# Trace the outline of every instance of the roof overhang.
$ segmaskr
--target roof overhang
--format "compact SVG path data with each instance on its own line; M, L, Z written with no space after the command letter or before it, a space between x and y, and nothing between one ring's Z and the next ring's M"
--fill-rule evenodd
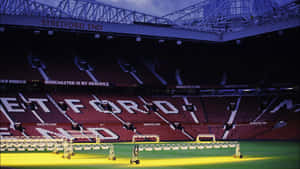
M223 33L207 32L202 32L194 30L180 28L172 26L167 26L140 24L119 24L115 23L95 22L79 20L70 19L66 18L53 18L34 16L27 16L5 15L0 15L0 25L7 25L29 27L33 27L37 29L41 28L46 29L60 29L72 31L77 31L100 32L114 34L122 34L132 36L144 36L156 38L171 39L177 39L197 41L203 41L216 43L221 42L225 42L257 35L296 27L300 27L300 18L296 17L285 20L279 21L275 23L271 23L260 25L249 25L241 30L237 32L227 32Z

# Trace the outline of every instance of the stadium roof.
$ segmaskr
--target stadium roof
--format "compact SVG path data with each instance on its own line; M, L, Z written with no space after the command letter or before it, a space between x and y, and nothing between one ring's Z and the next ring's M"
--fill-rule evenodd
M131 10L116 7L95 1L87 0L61 0L54 6L36 1L32 0L0 0L0 24L26 26L84 30L105 32L123 34L149 36L163 38L185 39L205 41L220 42L228 41L289 28L298 27L300 24L300 5L298 0L290 0L285 3L278 3L278 1L264 0L199 0L199 3L192 5L180 10L173 12L162 17L155 16Z

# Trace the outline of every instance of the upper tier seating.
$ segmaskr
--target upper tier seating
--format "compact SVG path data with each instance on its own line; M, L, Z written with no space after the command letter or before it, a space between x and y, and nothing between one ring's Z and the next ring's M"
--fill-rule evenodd
M137 61L138 59L129 57L129 58L126 59L129 63L130 64L132 65L136 72L136 75L140 78L144 85L153 85L155 86L162 85L161 83L153 74L144 64L144 63Z
M74 61L74 57L62 52L61 54L53 54L53 56L40 56L40 58L44 63L46 67L45 71L51 80L64 80L83 81L92 81L84 71L80 71L78 67L75 65ZM62 55L64 56L59 56Z
M123 71L122 70L116 59L112 57L103 57L93 56L95 57L90 57L86 58L86 59L88 63L93 69L92 73L93 73L97 80L101 82L109 82L115 85L124 86L129 86L136 85L137 83L134 78L130 76L130 74Z
M22 51L22 49L17 49L11 48L7 47L9 48L1 48L0 72L0 79L11 80L42 80L42 77L37 70L32 68L28 61L26 52Z

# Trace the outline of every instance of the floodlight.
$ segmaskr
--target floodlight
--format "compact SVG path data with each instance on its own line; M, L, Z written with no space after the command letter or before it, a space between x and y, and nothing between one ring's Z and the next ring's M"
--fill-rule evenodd
M109 35L110 36L107 36L108 41L109 40L113 39L113 36Z
M139 35L137 38L136 36L136 41L139 42L141 42L142 39Z
M40 31L39 30L35 30L32 32L36 35L39 35L40 33Z
M0 32L4 32L5 31L5 27L0 27Z
M100 34L96 33L95 35L94 33L94 38L97 39L98 39L102 36Z
M162 39L161 39L157 41L160 43L164 43L166 41Z
M50 36L54 35L54 31L53 30L49 30L48 33L49 37Z
M182 41L181 40L177 40L176 43L177 45L181 45L182 43Z

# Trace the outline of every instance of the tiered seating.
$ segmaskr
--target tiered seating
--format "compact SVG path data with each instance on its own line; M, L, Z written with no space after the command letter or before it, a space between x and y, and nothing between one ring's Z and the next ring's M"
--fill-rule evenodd
M296 105L298 102L294 100L294 101L290 99L292 98L277 97L276 96L268 98L268 105L271 105L266 108L266 112L262 115L258 121L265 121L272 122L280 120L288 119L292 119L289 117L294 115L295 113L292 107L288 108L287 105L284 105L277 110L276 109L281 103L288 100L292 102L289 103L292 103L292 106ZM274 100L276 101L272 102L274 98Z
M78 67L75 65L73 52L69 51L65 49L59 49L59 46L56 50L52 51L47 50L47 52L42 52L38 50L33 50L33 55L39 58L40 58L41 62L46 66L46 70L45 71L48 76L51 80L59 80L66 81L64 80L83 81L92 81L84 71L80 71Z
M227 106L232 102L236 102L236 99L238 98L232 97L213 97L209 98L201 98L201 99L203 102L205 107L204 108L207 114L209 123L219 123L223 124L228 120L230 115L230 111L227 110Z
M2 125L8 125L11 123L9 121L3 113L3 111L2 113L0 109L0 125L1 123L0 127ZM0 104L0 106L1 106L1 105Z
M74 63L73 57L61 57L54 59L52 58L48 60L49 59L44 59L47 67L47 73L51 80L65 80L84 81L91 81L91 80L86 74L84 71L80 71L76 66ZM56 64L59 63L61 64Z
M129 74L123 71L122 70L116 60L112 57L102 57L100 58L97 56L93 57L91 57L87 58L88 63L91 65L94 70L92 72L95 76L98 81L107 82L109 82L115 85L122 86L129 86L136 85L137 83Z
M215 135L216 139L222 139L222 137L224 133L224 129L223 127L225 126L221 125L208 125L208 130L209 128L210 133Z
M249 96L247 97L242 97L240 103L238 111L236 117L235 123L241 123L250 122L252 121L259 115L260 111L260 106L261 104L258 97L253 96Z
M31 67L28 62L27 57L25 52L14 49L8 48L7 50L9 51L5 51L5 48L1 48L1 58L2 58L0 62L0 79L13 80L41 80L42 78L39 74L39 72Z
M153 73L148 70L143 63L142 63L131 61L130 63L133 65L136 71L136 73L141 80L143 81L144 85L162 85L160 81L153 75Z
M178 111L178 113L176 114L166 114L162 111L159 108L158 111L160 114L162 116L168 120L168 121L172 122L189 123L195 123L192 117L189 113L190 112L183 111L183 107L181 107L185 104L182 98L161 97L160 97L145 97L145 99L147 102L156 101L167 101L173 105ZM168 106L165 106L166 109L169 109Z
M187 124L183 124L182 126L185 130L187 132L193 137L196 138L198 134L208 134L210 133L208 129L207 125L199 124L201 125Z
M256 136L261 134L269 132L272 126L264 124L260 125L251 125L247 124L245 125L236 125L236 127L234 129L230 130L230 132L228 136L228 139L256 139Z
M9 112L6 110L5 110L6 112L14 122L31 123L38 123L40 122L34 115L30 110L26 109L24 102L20 99L16 93L12 94L1 94L1 98L2 97L16 98L16 101L12 101L9 103L13 103L17 104L17 106L13 108L16 108L22 110L22 112ZM5 109L5 106L2 107Z
M0 120L0 138L2 134L2 136L24 136L21 132L20 130L14 129L10 127L10 124L6 123L2 123ZM1 117L1 113L0 111L0 115Z
M168 84L168 86L173 86L177 85L177 82L175 77L176 67L174 65L170 64L170 61L168 60L164 61L160 61L162 62L157 65L156 66L156 72L164 78L164 80L166 80Z
M84 93L75 93L77 94L71 93L53 93L51 95L57 103L62 102L64 102L64 99L76 99L80 101L79 103L73 103L76 104L83 105L83 107L78 109L80 110L80 113L78 113L74 112L69 106L66 113L69 116L76 122L81 123L101 123L99 122L106 123L118 123L120 122L116 119L110 114L96 111L90 104L89 101L94 100L95 100L92 96Z
M200 98L196 98L190 97L192 98L188 98L190 103L194 104L196 106L197 110L196 109L195 114L200 123L204 123L207 122L204 112L202 102L201 104L201 100Z
M185 69L181 71L181 76L184 85L197 85L201 84L208 85L215 85L220 84L222 77L222 72L214 72L214 70L210 69L211 70L204 69L198 66L199 67L193 67L185 68ZM195 72L195 68L197 69L197 73L193 73Z
M52 132L55 133L62 135L63 135L59 130L58 132L57 128L62 128L64 130L71 130L71 124L63 124L47 125L39 125L27 124L23 124L24 129L25 127L25 132L27 135L34 136L44 136L35 128L39 128L47 130ZM47 133L48 135L53 136L57 136L57 135L49 133Z
M43 102L49 111L50 112L45 112L38 104L34 104L36 105L36 109L35 112L37 112L37 113L45 123L67 123L71 122L67 120L62 114L49 100L46 96L47 95L44 95L36 93L27 93L29 94L24 94L24 97L26 97L28 101L28 98L36 98L47 99L47 102Z
M289 121L287 125L281 128L273 128L268 131L269 132L259 134L254 138L259 139L273 139L286 140L290 140L295 139L299 140L300 138L299 119L298 121L294 120L295 121Z
M263 69L263 67L257 66L258 65L254 63L252 64L248 62L258 62L255 60L245 60L246 63L242 63L236 64L237 65L231 67L227 67L227 84L231 85L234 84L259 84L264 78L264 74L261 72L265 71L261 69ZM239 61L241 62L245 61L243 60ZM252 65L257 65L255 66Z
M131 101L135 102L138 106L138 110L139 109L145 112L149 112L144 108L144 104L141 100L136 97L132 97L116 96L108 96L98 95L98 98L101 100L108 100L113 102L121 109L121 113L115 114L122 119L127 122L136 123L159 122L163 122L159 117L152 112L153 113L150 113L146 114L140 111L130 109L134 112L134 114L133 114L129 112L122 106L117 101L117 100L124 101ZM131 104L127 105L130 106L130 105Z
M118 140L100 140L103 141L131 141L132 139L132 137L135 133L132 131L126 129L120 124L86 124L84 125L85 129L90 128L104 128L108 129L119 136ZM107 133L101 132L99 133L103 135L105 136L108 136Z
M284 60L281 59L277 61L279 63L273 63L273 65L269 65L269 68L267 69L267 73L266 73L268 78L267 81L269 83L289 84L294 83L299 84L300 80L299 79L294 77L298 77L298 63L296 59L295 61L296 56L294 59L292 58L287 59L287 58Z
M9 128L9 132L11 133L11 136L25 136L18 130L16 130Z
M189 102L195 105L198 110L194 112L200 124L196 124L189 111L184 111L182 106L185 104L183 97L148 97L150 96L140 98L136 96L104 95L99 94L95 95L79 92L75 93L71 92L49 93L58 105L63 107L60 102L66 102L65 99L73 99L78 100L72 103L80 112L76 112L69 105L65 113L73 120L69 121L53 103L47 98L46 93L32 93L13 93L1 94L1 97L16 98L16 101L10 101L11 104L16 102L12 109L21 109L25 112L6 112L14 122L21 122L25 129L25 133L29 135L41 135L35 128L42 128L58 133L57 127L66 130L71 130L71 121L77 122L82 125L84 130L90 127L95 128L105 128L110 130L114 133L119 136L118 141L127 141L131 140L133 134L155 134L160 135L162 140L189 140L182 132L181 127L194 138L199 134L215 134L217 139L222 139L224 132L224 125L227 121L230 115L228 105L232 102L236 102L237 97L215 97L187 98ZM286 98L280 98L270 106L260 120L267 121L270 123L249 123L261 113L261 98L252 96L242 97L233 128L229 129L228 139L298 139L299 130L297 127L299 116L295 107L289 110L283 107L273 114L269 113ZM99 99L101 101L106 100L112 102L121 112L115 114L115 116L110 113L101 112L91 105L91 101ZM162 103L163 107L157 107L158 115L151 111L148 115L148 110L144 107L145 103L155 103L155 101L166 101L172 104L178 110L178 114L166 114L162 109L170 112L172 108ZM42 101L50 112L45 112L39 104L35 104L34 112L31 109L26 102L36 98L48 99L48 101ZM3 112L0 112L0 118L1 126L8 128L10 124ZM282 120L288 125L280 128L273 128L274 124ZM20 131L11 129L10 130L13 135L23 135ZM126 129L124 126L125 123L133 124L133 129ZM7 111L7 107L1 102L2 111ZM169 124L173 124L178 128L173 130ZM38 119L37 114L43 121L47 124L44 124ZM204 112L207 116L209 121L206 121ZM135 107L137 104L137 110L128 107ZM108 133L101 133L105 136ZM295 106L297 102L293 100ZM37 115L34 115L35 111Z
M173 130L167 125L162 125L162 124L158 126L145 126L142 124L137 124L139 125L135 125L135 126L137 130L140 134L152 134L159 135L161 141L162 140L182 140L187 140L189 139L178 130Z

